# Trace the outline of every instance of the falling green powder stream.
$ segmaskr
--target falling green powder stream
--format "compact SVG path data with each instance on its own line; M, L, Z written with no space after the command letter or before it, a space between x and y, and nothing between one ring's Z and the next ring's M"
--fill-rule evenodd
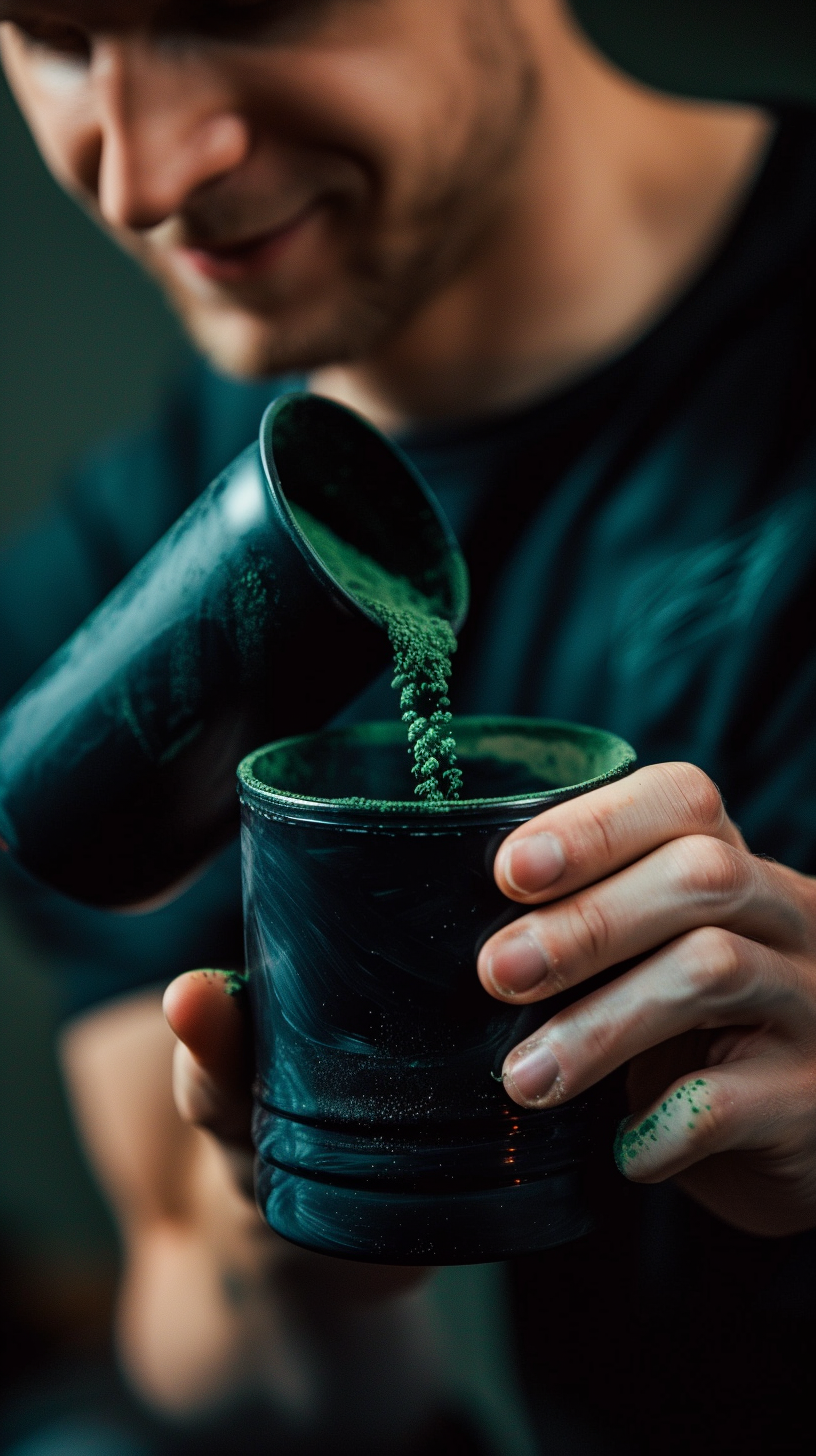
M415 794L430 804L459 799L462 781L451 730L450 704L447 690L456 639L449 622L435 611L435 599L422 594L406 577L397 577L342 538L302 508L292 505L291 510L301 530L331 573L351 595L363 604L388 633L396 670L392 686L399 691L400 708L413 755L412 773L416 779Z

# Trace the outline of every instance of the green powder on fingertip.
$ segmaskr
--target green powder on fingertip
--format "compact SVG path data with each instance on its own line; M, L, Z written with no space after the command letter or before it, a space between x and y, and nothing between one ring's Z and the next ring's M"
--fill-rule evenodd
M696 1127L696 1120L704 1110L710 1111L708 1084L705 1079L699 1078L683 1084L652 1113L638 1123L633 1124L626 1118L619 1127L614 1146L614 1157L619 1170L625 1174L628 1165L635 1162L650 1144L658 1144L666 1134L675 1133L684 1119L687 1130L693 1131Z
M447 688L457 641L449 622L439 614L439 602L418 590L406 577L397 576L346 541L304 509L293 505L291 509L297 524L335 579L379 622L388 635L394 657L395 673L392 685L398 692L401 712L413 758L412 773L416 780L415 795L429 804L459 799L463 777L456 763L456 747L451 731L452 718Z

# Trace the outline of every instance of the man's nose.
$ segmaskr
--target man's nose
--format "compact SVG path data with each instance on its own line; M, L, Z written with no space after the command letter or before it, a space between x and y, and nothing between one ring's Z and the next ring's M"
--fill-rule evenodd
M141 230L153 228L180 210L193 193L239 166L251 148L249 124L234 110L216 75L190 57L168 55L140 42L112 41L99 43L93 62L98 99L99 149L96 188L98 206L105 220L114 227Z

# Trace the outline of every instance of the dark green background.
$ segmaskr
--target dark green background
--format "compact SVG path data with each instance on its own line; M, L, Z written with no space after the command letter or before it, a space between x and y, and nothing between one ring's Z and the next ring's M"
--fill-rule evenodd
M811 0L572 0L572 8L601 49L621 66L649 84L683 94L726 99L791 99L816 102L816 4Z
M46 174L5 89L0 93L0 530L11 526L33 505L45 499L61 466L91 441L144 417L160 384L184 348L175 325L154 291L57 189ZM82 1259L106 1258L111 1236L72 1147L50 1048L52 1024L47 976L9 925L0 921L0 1230L40 1250ZM727 98L816 100L816 0L577 0L576 9L588 31L616 62L650 84L689 94Z

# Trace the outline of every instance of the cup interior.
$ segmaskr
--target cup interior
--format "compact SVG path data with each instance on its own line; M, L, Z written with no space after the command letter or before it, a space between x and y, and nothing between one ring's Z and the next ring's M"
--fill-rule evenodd
M297 506L396 577L405 577L457 631L465 617L468 603L467 570L456 540L417 472L401 451L357 414L320 396L291 393L270 405L261 428L262 451L270 481L299 537L320 557L306 530L286 508Z
M430 804L415 798L405 731L401 722L372 722L281 741L255 751L238 768L242 788L271 802L296 800L369 810L406 810L427 814L455 812L476 806L560 797L567 790L591 788L626 774L636 758L633 749L621 739L603 730L550 720L484 717L453 719L458 758L463 771L465 797L454 803Z

